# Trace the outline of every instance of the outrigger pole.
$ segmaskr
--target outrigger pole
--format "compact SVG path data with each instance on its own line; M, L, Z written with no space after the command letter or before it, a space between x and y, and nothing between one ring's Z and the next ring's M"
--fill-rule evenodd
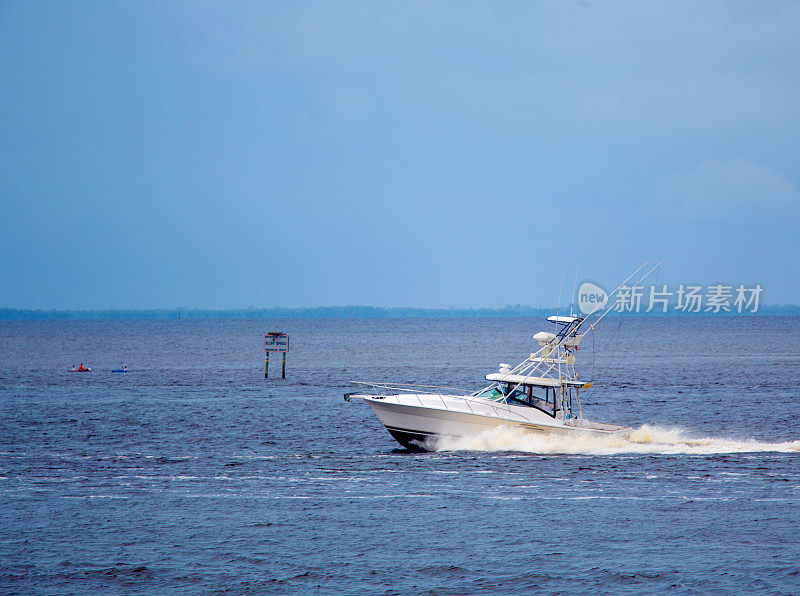
M613 295L632 278L645 267L649 264L645 262L637 268L608 295L609 299ZM524 367L530 362L530 358L523 361L510 370L508 374L514 374ZM582 324L594 313L590 313L586 318L578 322L572 329L572 335L576 334ZM637 284L644 280L656 268L654 268L636 282ZM590 325L590 329L604 316L610 311L606 311L595 323ZM565 330L564 337L562 340L567 338L566 328ZM660 263L655 267L659 267ZM557 313L559 309L557 306ZM559 303L560 301L560 295L559 297Z
M543 346L535 353L504 373L507 376L518 374L524 371L526 376L538 371L539 375L547 375L557 371L559 379L570 376L575 377L574 362L570 364L564 354L558 354L550 361L546 358L538 357L546 350L561 350L568 349L566 342L577 336L580 328L596 311L582 319L576 316L570 324L563 325L562 329L555 335L558 340L554 345ZM646 267L649 263L645 262L636 269L609 294L607 300L613 296L628 282ZM637 280L634 285L639 284L656 270L664 261L660 261ZM593 322L589 324L590 329L584 335L593 329L612 309L609 308ZM487 387L471 394L473 396L494 386L499 385L501 381L496 381ZM562 359L567 360L565 370L561 369ZM543 370L537 370L544 364L550 364ZM582 414L579 400L579 417ZM560 308L560 296L557 313ZM516 383L515 388L519 387L520 383Z
M645 262L638 268L627 278L614 289L608 296L609 299L631 279L631 278L649 263ZM648 277L656 270L660 267L664 260L661 260L637 281L634 285L638 285ZM605 316L611 312L612 308L608 308L603 314L592 323L589 324L590 330L584 333L584 336L590 332ZM596 313L596 311L591 313L575 327L575 332L577 332L583 324L587 322L589 317Z

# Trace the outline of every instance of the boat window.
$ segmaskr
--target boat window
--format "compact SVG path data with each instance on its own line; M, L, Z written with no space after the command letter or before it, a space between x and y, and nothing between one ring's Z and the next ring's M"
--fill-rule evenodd
M502 401L504 398L504 394L496 387L486 390L478 394L477 397L480 397L492 400L493 401Z
M544 411L552 416L555 411L554 406L554 390L545 387L526 385L521 385L517 386L507 383L481 392L476 396L498 402L503 402L516 405L532 406Z
M527 405L527 396L524 388L521 386L509 391L506 396L507 400L513 403L524 405ZM507 392L510 388L510 387L506 389Z
M529 386L529 391L532 403L536 404L543 403L552 402L553 397L553 392L546 389L548 388L537 386Z
M528 405L527 398L526 389L521 386L515 389L513 385L506 384L499 387L495 387L481 392L476 396L499 402L505 402L517 405Z

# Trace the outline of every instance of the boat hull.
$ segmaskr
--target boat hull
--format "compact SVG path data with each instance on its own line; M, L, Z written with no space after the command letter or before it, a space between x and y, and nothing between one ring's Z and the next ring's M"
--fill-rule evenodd
M523 429L530 432L567 434L582 433L622 433L630 430L625 427L614 425L602 425L595 423L595 429L575 422L567 423L527 407L520 413L520 408L495 408L481 410L466 403L472 411L456 410L453 401L448 402L440 397L443 407L435 407L416 396L390 396L396 399L384 398L365 399L380 420L395 440L406 448L414 450L430 450L435 448L436 439L441 436L461 437L474 436L501 426ZM414 397L418 398L419 404L410 403Z

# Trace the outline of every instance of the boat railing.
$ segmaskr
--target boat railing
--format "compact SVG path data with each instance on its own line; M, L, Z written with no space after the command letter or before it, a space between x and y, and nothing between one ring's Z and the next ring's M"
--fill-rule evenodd
M448 394L464 398L464 402L472 413L477 413L470 402L478 396L479 391L469 391L464 389L447 386L415 384L391 382L374 382L352 381L352 383L372 388L375 395L384 395L388 392L394 392L416 394L427 394L439 396L446 410L450 409L443 397L441 391L430 391L433 390L447 390ZM490 404L490 406L495 413L495 415L499 415L498 409L512 417L519 417L519 414L513 411L506 402ZM417 396L418 401L423 405L422 400Z
M438 394L442 392L437 390L447 390L448 393L456 392L457 395L464 396L469 396L473 392L459 388L446 386L388 382L374 382L352 381L353 383L372 388L378 396L381 392L392 391L406 393L415 393Z

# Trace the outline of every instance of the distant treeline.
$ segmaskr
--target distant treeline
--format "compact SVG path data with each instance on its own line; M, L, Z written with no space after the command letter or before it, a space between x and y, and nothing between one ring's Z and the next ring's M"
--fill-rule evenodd
M41 319L61 320L144 319L256 319L279 318L293 319L300 318L418 318L443 317L460 318L549 316L555 309L537 308L517 305L491 309L487 308L475 309L453 308L440 309L426 308L354 306L295 308L287 308L281 307L215 310L211 309L175 309L87 310L52 310L0 309L0 320L18 320Z
M536 317L554 315L557 309L514 305L500 308L430 308L357 306L294 308L279 307L218 310L196 309L60 310L0 309L0 320L108 320L153 319L264 319L283 318L287 319L310 318L427 318L435 317L458 318L499 317ZM754 315L800 315L800 305L764 305ZM738 316L734 313L722 312L716 315L705 312L691 313L669 310L668 316ZM658 311L649 314L641 313L631 313L624 316L666 316ZM564 314L569 310L562 307L559 311ZM609 316L619 316L617 312Z

